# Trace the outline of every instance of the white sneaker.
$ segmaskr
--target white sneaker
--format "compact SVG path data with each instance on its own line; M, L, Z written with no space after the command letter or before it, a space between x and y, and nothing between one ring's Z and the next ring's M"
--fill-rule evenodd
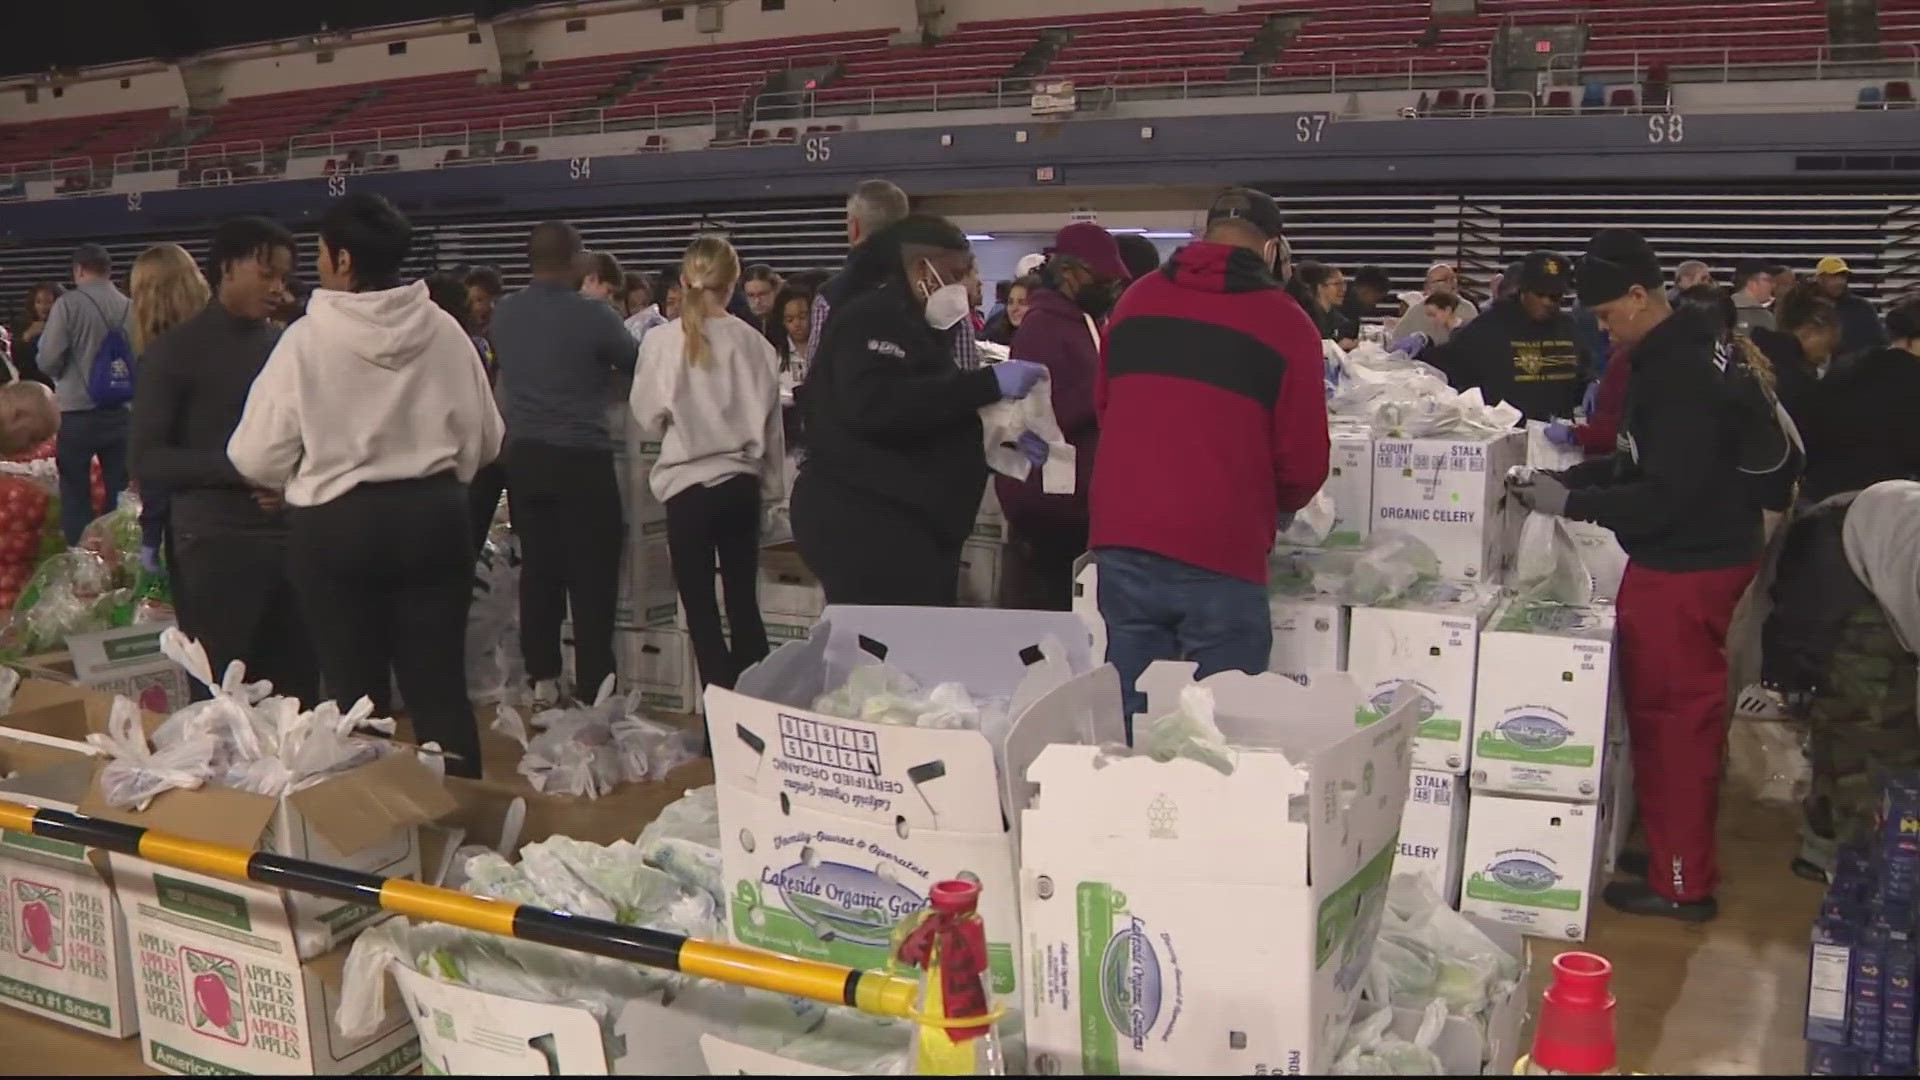
M1784 699L1776 692L1757 682L1742 690L1736 699L1734 711L1737 716L1748 719L1776 721L1790 718Z

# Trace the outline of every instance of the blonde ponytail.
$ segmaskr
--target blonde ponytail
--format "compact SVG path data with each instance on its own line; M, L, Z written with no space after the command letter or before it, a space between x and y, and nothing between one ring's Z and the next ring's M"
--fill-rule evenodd
M703 366L710 358L710 347L706 337L705 320L725 311L726 302L741 274L741 266L737 252L727 240L717 235L700 236L689 246L684 256L681 272L683 291L681 322L685 343L685 359L690 366Z

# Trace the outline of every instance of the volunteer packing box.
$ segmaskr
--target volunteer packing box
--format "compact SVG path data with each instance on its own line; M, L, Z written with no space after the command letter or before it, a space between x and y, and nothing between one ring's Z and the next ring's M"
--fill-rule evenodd
M263 851L340 868L396 878L418 878L422 866L418 826L451 813L455 804L439 777L407 753L394 753L281 798L216 787L161 792L143 812L110 807L101 793L98 775L80 806L82 813L237 848ZM287 950L286 961L318 957L386 916L378 907L255 885L234 884L221 887L245 898L248 908L285 908L279 921L298 946Z
M1602 768L1608 733L1614 616L1611 607L1580 607L1533 603L1514 597L1498 608L1481 635L1473 719L1472 779L1475 789L1591 802L1602 796Z
M700 684L689 636L686 630L668 626L643 629L620 628L615 631L615 659L622 689L641 691L643 706L651 710L681 714L700 712Z
M1498 601L1498 594L1488 586L1446 581L1417 582L1405 595L1380 605L1352 608L1347 666L1365 697L1356 712L1356 721L1363 725L1374 722L1404 685L1420 694L1418 735L1413 752L1416 768L1464 774L1468 765L1470 723L1474 708L1477 646L1481 628Z
M1419 538L1438 556L1441 577L1497 583L1516 546L1521 513L1503 498L1505 474L1511 466L1524 463L1526 448L1524 431L1487 438L1378 439L1373 446L1373 530L1406 532Z
M1230 775L1200 761L1117 755L1097 746L1049 745L1027 771L1039 792L1022 815L1020 890L1029 1061L1039 1074L1297 1074L1330 1072L1369 965L1390 878L1408 785L1414 713L1410 699L1375 725L1356 731L1351 722L1358 694L1349 676L1321 674L1301 680L1233 672L1209 677L1219 729L1238 753ZM1159 662L1139 680L1155 717L1172 711L1195 666ZM1106 668L1072 685L1111 674Z
M1370 532L1373 515L1373 435L1366 426L1332 423L1329 428L1331 441L1328 479L1324 488L1333 500L1335 512L1334 525L1325 542L1328 547L1364 547Z
M123 1038L138 1030L126 923L107 868L107 853L78 844L9 830L0 834L0 1002L97 1034ZM31 710L15 710L0 722L0 777L0 797L46 809L75 810L90 784L94 766L83 739L87 733L85 706L77 702Z
M1013 993L1017 913L1011 807L1023 806L1026 763L1052 742L1124 742L1117 676L1108 674L1110 696L1097 707L1060 698L1043 709L1033 703L1048 690L1090 667L1084 628L1071 613L833 606L806 642L788 643L740 676L735 692L712 686L705 692L723 841L723 872L732 900L726 919L736 941L802 957L868 968L887 966L893 927L923 906L930 885L963 875L979 881L994 993ZM1003 709L1010 722L984 731L896 726L843 719L810 710L818 696L844 686L855 668L883 660L927 689L959 682L982 708Z
M1451 773L1416 769L1411 773L1409 793L1402 818L1396 873L1415 873L1425 877L1448 904L1458 909L1466 833L1469 790L1462 777Z
M1521 928L1530 935L1569 941L1584 940L1610 830L1609 804L1590 804L1476 793L1470 801L1460 911Z

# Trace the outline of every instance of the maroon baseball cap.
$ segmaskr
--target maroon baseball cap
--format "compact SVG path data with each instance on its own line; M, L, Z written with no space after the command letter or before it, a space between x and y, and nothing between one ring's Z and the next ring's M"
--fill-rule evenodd
M1054 244L1046 250L1048 255L1061 255L1083 262L1096 276L1123 280L1130 279L1131 275L1121 257L1117 243L1111 234L1096 224L1081 222L1065 226L1057 233Z

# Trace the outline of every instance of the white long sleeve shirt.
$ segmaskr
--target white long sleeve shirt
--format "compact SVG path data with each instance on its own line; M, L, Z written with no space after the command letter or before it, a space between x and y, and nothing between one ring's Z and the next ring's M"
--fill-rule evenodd
M394 289L359 294L321 289L312 294L306 315L286 330L251 389L241 420L229 441L228 454L238 471L255 485L284 492L290 506L315 506L334 500L360 484L422 478L453 471L463 483L498 455L504 431L477 348L457 320L433 304L423 281Z
M776 354L764 334L738 317L723 315L708 318L704 325L710 352L705 362L697 367L686 362L684 325L679 318L649 330L643 342L629 403L643 437L661 440L661 454L650 475L650 490L662 502L695 485L711 486L739 474L757 476L764 496L775 500L784 493L782 475L784 444Z

